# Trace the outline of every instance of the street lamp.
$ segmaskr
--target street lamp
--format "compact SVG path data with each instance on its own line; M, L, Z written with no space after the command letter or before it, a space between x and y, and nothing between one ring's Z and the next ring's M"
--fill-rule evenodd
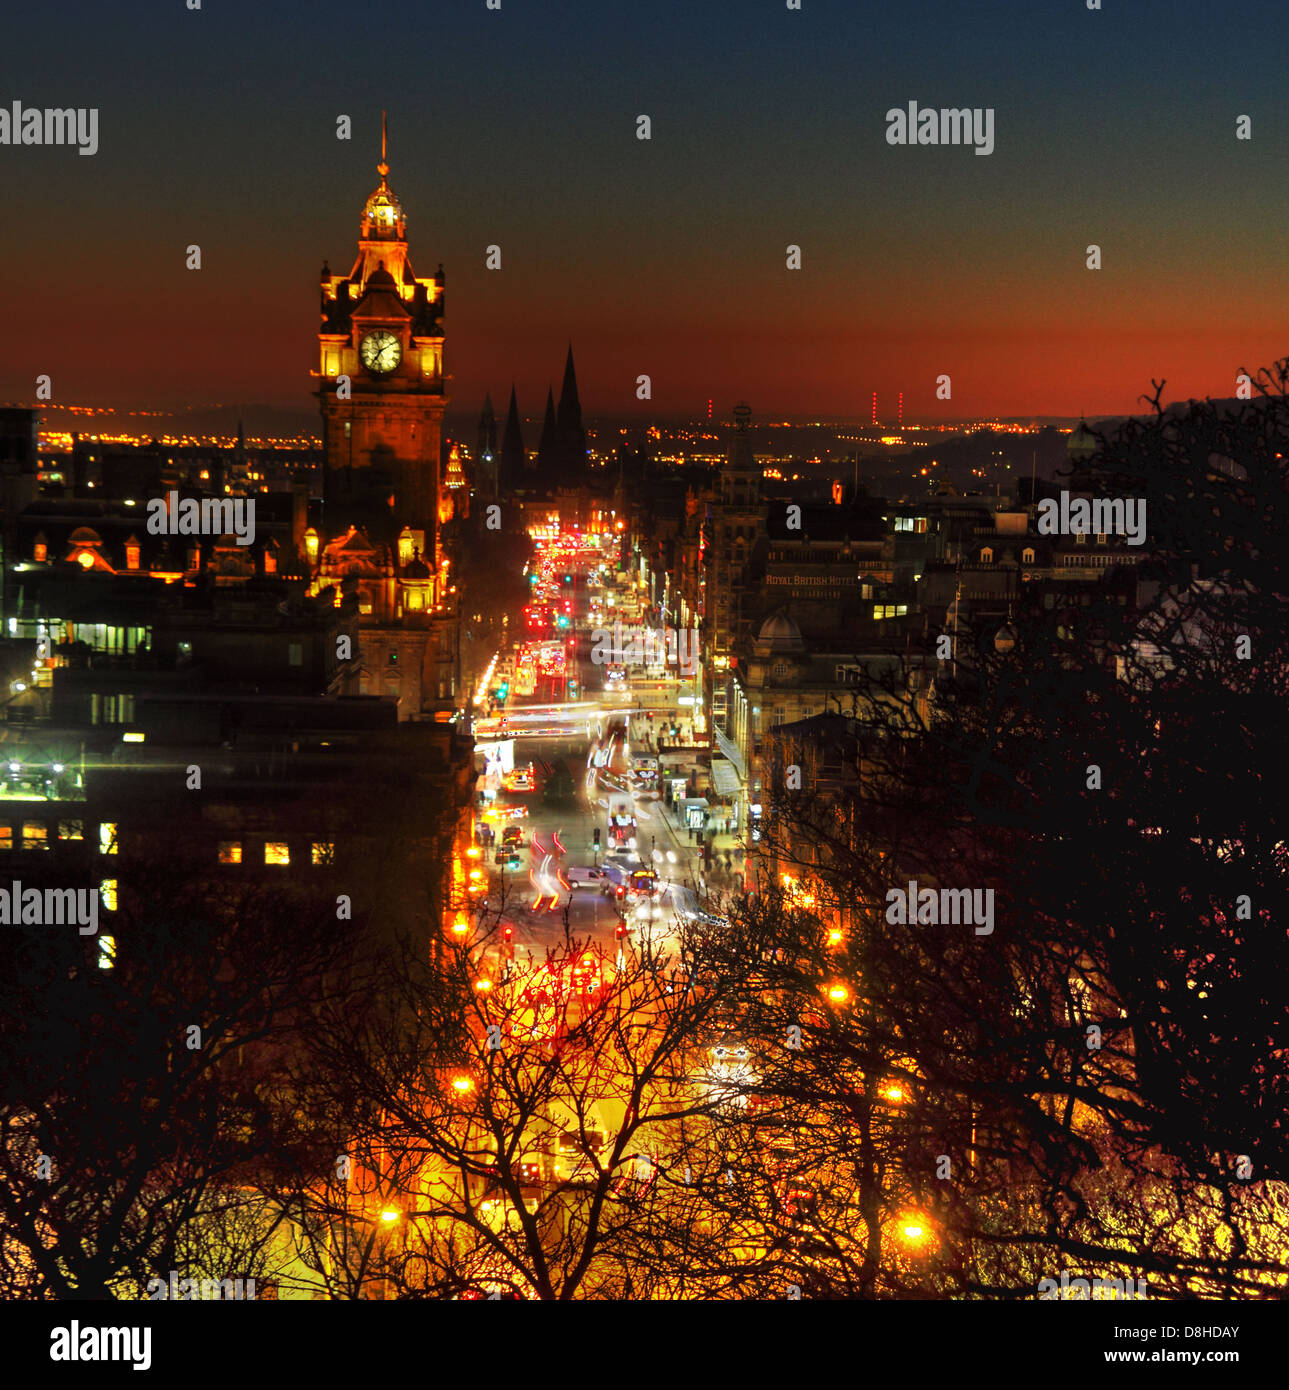
M916 1253L927 1251L936 1242L931 1222L924 1214L917 1212L907 1212L898 1219L897 1228L901 1241Z

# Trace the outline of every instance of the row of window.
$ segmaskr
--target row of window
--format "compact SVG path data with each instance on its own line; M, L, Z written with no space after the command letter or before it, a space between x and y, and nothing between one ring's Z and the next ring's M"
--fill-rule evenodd
M138 571L140 567L140 546L128 543L125 547L126 571ZM85 546L73 557L85 570L94 567L97 551ZM263 550L264 571L269 574L276 573L276 554L271 540ZM187 550L186 564L188 570L197 570L201 564L201 547L193 546ZM46 563L48 555L47 544L38 542L33 547L33 560L37 563Z
M1064 564L1079 563L1109 563L1108 559L1103 561L1098 557L1066 557ZM1025 565L1035 565L1035 551L1031 548L1025 548L1021 554L1021 563ZM992 547L983 547L980 552L980 563L994 563L994 551ZM1075 544L1084 546L1087 541L1087 532L1075 533ZM1103 546L1107 544L1107 533L1095 533L1095 544Z
M285 866L291 864L291 852L288 842L265 842L263 846L263 864ZM223 864L240 864L244 862L243 845L241 841L219 841L218 846L218 863ZM334 864L335 856L334 842L312 842L310 846L310 862L316 866L329 866Z
M24 850L49 850L53 842L82 842L85 838L85 823L79 820L63 820L52 826L40 821L25 821L20 824L0 825L0 850L12 850L16 846ZM115 823L101 823L98 827L99 851L103 854L114 854L118 853L117 838L117 827Z

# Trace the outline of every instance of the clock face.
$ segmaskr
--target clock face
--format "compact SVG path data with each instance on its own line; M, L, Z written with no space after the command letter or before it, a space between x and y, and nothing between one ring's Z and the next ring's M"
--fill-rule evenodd
M401 359L401 345L398 338L392 333L386 330L378 330L365 334L360 343L360 358L364 366L374 374L388 374L397 368Z

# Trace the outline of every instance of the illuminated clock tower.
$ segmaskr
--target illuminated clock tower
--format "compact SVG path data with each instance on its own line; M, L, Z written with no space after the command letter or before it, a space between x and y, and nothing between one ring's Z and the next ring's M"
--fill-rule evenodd
M322 270L318 379L326 471L328 524L356 521L378 537L410 529L417 548L433 568L438 563L437 522L440 508L440 449L442 418L448 400L443 365L444 276L441 265L435 277L416 278L409 258L404 210L387 182L386 133L383 117L379 187L368 197L361 219L357 259L344 277Z

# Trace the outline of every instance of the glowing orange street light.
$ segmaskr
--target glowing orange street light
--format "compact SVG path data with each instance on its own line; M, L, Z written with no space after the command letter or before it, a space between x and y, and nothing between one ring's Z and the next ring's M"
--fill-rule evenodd
M465 1095L473 1090L475 1084L472 1078L464 1075L461 1075L454 1078L452 1082L453 1089L460 1095Z
M492 981L485 978L476 981L474 985L475 990L479 992L484 993L491 991L492 987Z
M828 946L837 946L843 943L843 934L840 928L832 928L828 934Z
M907 1094L901 1086L892 1083L881 1088L880 1094L883 1099L893 1104L898 1104L907 1099Z
M457 935L465 935L469 930L469 922L466 913L462 911L458 911L455 916L452 925L452 932Z
M481 854L480 848L476 845L472 845L467 848L466 853L467 857L473 859L478 859Z
M398 1210L394 1208L387 1208L381 1211L380 1216L381 1221L385 1223L393 1223L400 1219L402 1213Z
M899 1234L904 1243L916 1250L928 1248L935 1241L931 1222L922 1213L912 1212L904 1215L898 1220Z
M828 998L833 1002L839 1004L845 1003L849 998L849 991L845 985L840 983L836 983L829 987L827 991Z

